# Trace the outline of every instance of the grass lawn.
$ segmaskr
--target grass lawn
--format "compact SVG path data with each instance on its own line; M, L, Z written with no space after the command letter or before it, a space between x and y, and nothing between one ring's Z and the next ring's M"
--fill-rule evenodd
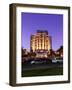
M53 68L43 69L31 70L22 71L22 77L26 77L37 76L46 76L59 75L63 75L63 68L61 67L56 67L58 68Z

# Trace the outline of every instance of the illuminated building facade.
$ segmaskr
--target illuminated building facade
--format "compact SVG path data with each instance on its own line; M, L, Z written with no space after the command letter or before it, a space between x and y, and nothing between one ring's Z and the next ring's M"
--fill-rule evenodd
M52 47L52 40L51 36L48 35L48 31L45 31L37 30L37 33L35 35L31 35L30 48L33 52L38 52L49 51Z

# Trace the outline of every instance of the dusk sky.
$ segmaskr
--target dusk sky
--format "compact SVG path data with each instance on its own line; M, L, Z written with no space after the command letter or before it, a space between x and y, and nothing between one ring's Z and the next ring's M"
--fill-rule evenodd
M32 13L26 13L22 12L21 15L21 25L22 35L22 39L21 44L22 42L22 48L24 48L30 50L30 37L32 34L36 34L37 30L47 30L49 34L50 37L51 35L52 39L52 49L55 50L59 49L60 46L63 45L63 15L55 14L46 14Z

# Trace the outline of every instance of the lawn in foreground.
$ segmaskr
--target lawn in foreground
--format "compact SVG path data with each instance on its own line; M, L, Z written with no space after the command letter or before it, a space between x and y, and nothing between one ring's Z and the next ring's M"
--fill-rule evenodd
M26 77L39 76L48 76L59 75L63 75L63 67L56 67L54 68L50 68L42 69L32 70L28 70L22 71L22 77Z

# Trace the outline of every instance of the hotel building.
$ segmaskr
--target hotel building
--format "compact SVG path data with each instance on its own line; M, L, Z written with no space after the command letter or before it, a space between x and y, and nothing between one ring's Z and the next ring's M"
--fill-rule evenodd
M37 30L37 33L35 35L31 35L30 47L31 51L36 52L44 52L44 51L48 52L52 47L52 40L51 36L48 35L48 31L45 31Z

